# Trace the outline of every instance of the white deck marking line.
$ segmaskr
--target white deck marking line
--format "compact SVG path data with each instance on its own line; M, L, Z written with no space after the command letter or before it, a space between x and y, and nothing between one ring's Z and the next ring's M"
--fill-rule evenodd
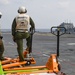
M62 62L65 61L69 61L69 59L65 60L67 59L60 60L62 59L58 59L58 61ZM50 57L49 55L43 54L42 53L43 56Z
M67 43L67 45L75 45L75 43Z
M43 56L50 57L49 55L43 54Z
M9 42L9 44L14 45L14 43Z

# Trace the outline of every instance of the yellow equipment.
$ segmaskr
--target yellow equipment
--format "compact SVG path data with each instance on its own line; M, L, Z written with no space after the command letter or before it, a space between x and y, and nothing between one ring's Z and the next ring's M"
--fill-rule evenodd
M35 64L36 62L32 56L32 59L31 57L29 61L25 60L27 61L20 62L19 59L20 58L11 59L13 58L5 58L8 59L1 62L0 63L0 75L67 75L59 70L61 70L60 65L58 61L59 51L57 51L57 54L51 54L46 64L41 66L32 66L29 64ZM24 52L24 56L26 56L27 52ZM54 28L60 28L58 27L51 27ZM28 64L29 66L26 65L25 67L25 64ZM59 49L59 45L57 48ZM58 40L57 43L59 40L58 38Z

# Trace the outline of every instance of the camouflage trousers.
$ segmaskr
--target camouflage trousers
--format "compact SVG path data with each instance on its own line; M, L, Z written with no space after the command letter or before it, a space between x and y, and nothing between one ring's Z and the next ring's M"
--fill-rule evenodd
M4 47L2 39L0 39L0 60L3 60L3 57Z
M17 32L15 36L15 39L17 40L15 40L17 44L17 50L20 60L20 61L24 61L23 48L23 39L26 39L26 44L28 49L30 46L30 34L28 33Z

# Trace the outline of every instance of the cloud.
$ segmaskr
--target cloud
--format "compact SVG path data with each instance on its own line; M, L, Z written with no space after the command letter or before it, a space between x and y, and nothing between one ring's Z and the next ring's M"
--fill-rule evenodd
M10 3L10 0L0 0L1 5L2 4L6 4L5 5Z
M70 5L70 1L66 0L63 0L57 3L61 6L60 7L64 8L68 8Z
M75 1L74 0L70 1L72 0L61 0L63 1L60 0L58 3L60 9L61 9L68 12L75 13L75 9L74 11L75 7L75 3L74 5Z

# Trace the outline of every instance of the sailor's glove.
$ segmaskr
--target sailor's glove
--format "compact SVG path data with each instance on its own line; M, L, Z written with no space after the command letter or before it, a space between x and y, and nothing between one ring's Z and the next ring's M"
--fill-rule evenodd
M32 36L35 32L35 27L34 29L30 28L30 34L32 34Z
M2 37L4 36L0 36L0 39L4 38Z

